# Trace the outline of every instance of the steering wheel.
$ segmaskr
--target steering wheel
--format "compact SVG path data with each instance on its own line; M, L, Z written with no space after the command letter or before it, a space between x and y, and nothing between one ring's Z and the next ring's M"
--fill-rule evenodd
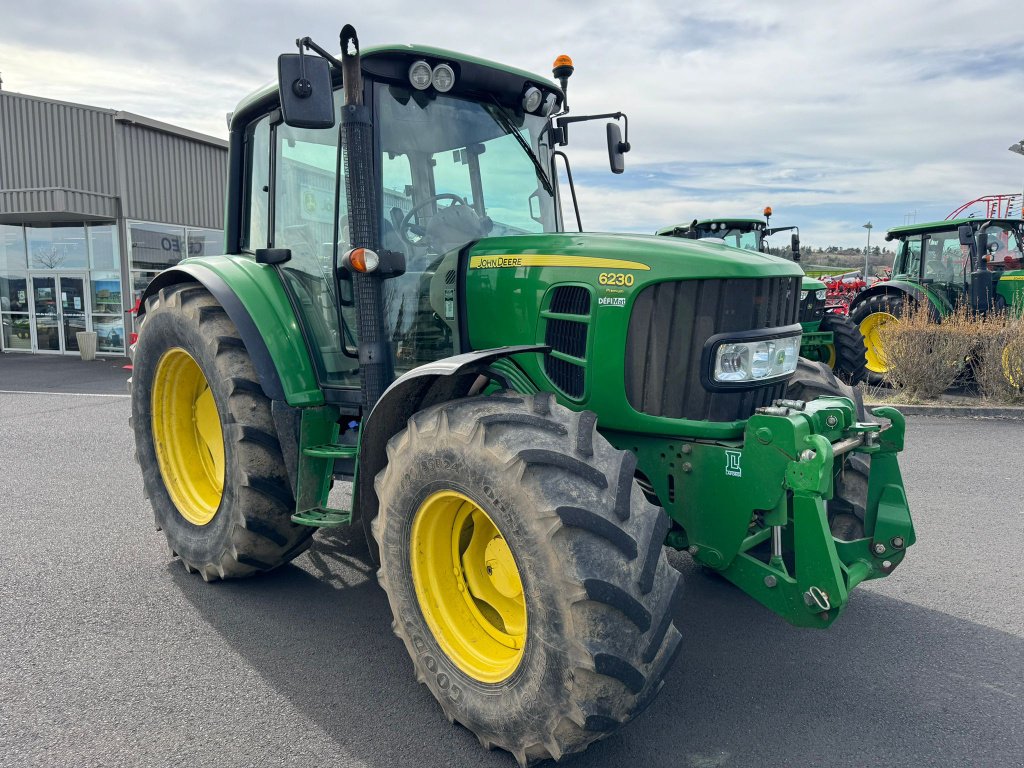
M468 202L462 197L456 194L450 193L440 193L432 196L408 211L397 226L397 233L403 242L411 246L423 246L425 237L421 237L417 240L411 240L408 235L414 217L420 210L433 203L438 201L447 199L452 201L452 206L459 205L469 207Z

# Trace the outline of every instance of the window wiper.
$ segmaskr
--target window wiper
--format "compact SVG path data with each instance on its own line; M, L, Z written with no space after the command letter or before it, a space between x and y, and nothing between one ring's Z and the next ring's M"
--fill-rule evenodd
M495 109L486 109L503 129L508 134L513 136L533 163L537 177L547 193L554 196L554 189L539 159L530 146L525 140L507 115L504 108L492 94Z

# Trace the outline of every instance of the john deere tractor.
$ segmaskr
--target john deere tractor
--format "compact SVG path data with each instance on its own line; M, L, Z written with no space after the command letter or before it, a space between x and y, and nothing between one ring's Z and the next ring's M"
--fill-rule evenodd
M688 240L564 231L555 163L580 117L565 114L570 60L557 60L556 80L437 48L391 45L361 51L353 28L344 28L338 58L308 38L279 60L279 82L244 99L231 117L225 255L187 259L154 279L144 294L132 382L132 419L146 493L175 558L206 581L242 577L279 569L307 548L317 527L361 524L415 673L449 717L475 733L483 746L509 750L521 764L576 753L635 717L653 701L681 644L672 606L680 575L666 560L665 544L695 557L796 626L827 627L841 614L856 584L892 574L916 539L896 457L904 443L904 419L887 407L867 422L852 393L820 365L799 360L800 269L784 259ZM607 133L611 164L619 172L628 143L613 121ZM328 507L333 479L352 482L351 509Z
M863 335L867 351L868 382L881 384L888 369L881 329L887 323L895 322L909 307L926 302L937 320L945 317L961 304L966 304L975 312L983 314L993 310L1012 309L1019 312L1024 306L1024 254L1022 250L1024 223L1019 219L985 219L964 218L892 228L886 235L886 241L897 241L892 277L860 293L850 305L850 316Z
M803 331L799 355L810 360L824 363L840 378L847 383L856 384L866 378L866 354L864 344L856 327L845 314L826 312L827 287L823 282L804 275L801 285L799 321ZM799 229L795 226L769 227L772 208L766 207L764 211L765 219L738 218L695 220L688 225L679 225L658 230L657 235L699 239L716 239L736 248L768 252L767 238L776 233L791 231L791 257L794 262L800 262Z

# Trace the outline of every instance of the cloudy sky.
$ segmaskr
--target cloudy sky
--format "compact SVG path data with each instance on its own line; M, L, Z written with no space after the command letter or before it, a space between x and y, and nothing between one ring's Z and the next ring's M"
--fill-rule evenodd
M383 42L418 42L449 48L547 74L555 55L569 53L577 66L568 91L574 114L622 110L628 114L632 147L623 176L608 173L602 125L574 129L570 149L586 229L649 232L669 224L718 215L756 216L766 204L776 209L772 224L799 224L804 244L864 246L866 221L874 222L873 244L889 226L943 218L962 203L985 194L1019 192L1024 182L1024 158L1006 150L1024 135L1021 81L1024 71L1024 13L1011 3L861 0L857 3L735 0L694 3L639 0L490 3L477 1L344 3L193 0L112 3L83 0L0 0L0 74L7 90L135 112L225 138L225 117L243 95L276 76L276 55L294 51L294 38L307 35L335 51L341 25L354 23L364 47Z

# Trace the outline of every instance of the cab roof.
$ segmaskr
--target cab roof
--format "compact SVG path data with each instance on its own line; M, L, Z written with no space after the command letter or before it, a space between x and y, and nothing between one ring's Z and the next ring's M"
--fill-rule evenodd
M437 47L415 44L385 44L367 47L361 51L362 68L366 74L382 74L375 71L374 63L384 62L390 57L400 56L404 58L421 57L432 63L451 62L479 67L518 79L533 82L547 90L554 91L564 100L564 94L559 86L550 78L489 60ZM231 118L231 124L235 126L237 118L244 118L252 112L262 110L271 102L276 102L278 97L278 85L276 80L270 82L243 98L238 104ZM340 83L340 73L332 72L336 85Z
M731 225L758 225L765 226L764 219L741 217L727 217L725 218L716 218L700 220L696 222L697 227L705 226L717 223L723 223ZM690 228L691 224L690 222L683 223L663 228L657 231L655 235L671 236L678 232L685 232Z
M964 224L971 224L980 225L986 223L998 224L1004 226L1019 226L1024 222L1020 219L973 217L963 217L932 222L926 222L894 227L887 231L886 238L890 239L937 231L944 231L955 229Z

